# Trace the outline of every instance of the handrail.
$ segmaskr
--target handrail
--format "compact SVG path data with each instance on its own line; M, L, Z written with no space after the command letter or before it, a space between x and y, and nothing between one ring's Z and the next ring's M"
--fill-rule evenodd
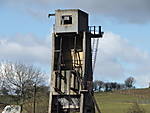
M102 37L103 33L101 30L101 26L89 26L89 33L93 35L92 37L95 37L93 36L98 37Z

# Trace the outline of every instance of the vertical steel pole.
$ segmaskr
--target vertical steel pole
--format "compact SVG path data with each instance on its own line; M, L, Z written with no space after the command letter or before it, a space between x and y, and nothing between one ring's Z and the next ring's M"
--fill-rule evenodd
M36 101L36 84L34 84L34 93L33 100L34 98L33 103L33 113L35 113Z

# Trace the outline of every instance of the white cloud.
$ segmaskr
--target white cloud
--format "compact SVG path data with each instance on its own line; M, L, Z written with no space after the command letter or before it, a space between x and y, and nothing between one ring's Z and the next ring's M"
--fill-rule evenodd
M97 79L108 80L113 81L111 80L118 81L120 80L123 81L129 76L132 76L136 78L136 84L140 86L144 87L148 86L148 82L150 82L150 72L148 68L150 67L150 57L149 53L145 51L131 45L130 44L126 39L119 36L115 34L111 33L105 33L104 38L100 40L99 49L96 67L95 72L95 78Z
M142 87L146 87L150 81L150 73L149 69L150 65L150 57L149 53L136 47L135 47L129 43L126 39L121 37L121 36L108 32L104 34L104 38L100 39L99 49L98 53L96 66L94 75L96 79L99 79L107 81L121 81L123 82L128 76L132 76L136 78L136 83L137 85ZM26 35L22 35L18 34L20 35L16 35L13 37L5 38L5 39L1 37L0 44L0 60L19 61L17 60L22 61L26 63L35 64L46 65L45 67L46 69L50 69L49 64L50 66L51 49L50 38L42 38L42 39L30 34Z
M24 61L22 62L33 64L31 63L44 64L49 65L50 61L50 38L49 40L46 38L41 39L33 35L29 34L27 35L16 35L13 37L11 37L3 39L3 37L0 38L0 58L1 60L18 61Z
M2 64L8 61L13 62L19 62L31 65L33 65L38 68L42 68L41 69L47 76L46 75L47 81L46 79L45 83L49 84L50 68L51 50L51 39L50 37L40 38L34 35L30 34L23 35L21 34L17 34L17 35L10 37L0 37L0 68L1 66L1 62Z

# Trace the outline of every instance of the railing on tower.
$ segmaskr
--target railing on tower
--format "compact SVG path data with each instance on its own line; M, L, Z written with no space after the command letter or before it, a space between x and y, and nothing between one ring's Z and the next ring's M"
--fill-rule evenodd
M91 34L91 38L101 38L103 34L103 32L101 30L101 26L89 26L89 33Z

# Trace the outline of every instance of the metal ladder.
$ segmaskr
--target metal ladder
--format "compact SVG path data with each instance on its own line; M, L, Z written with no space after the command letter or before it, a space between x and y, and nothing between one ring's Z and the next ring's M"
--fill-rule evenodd
M99 38L92 38L92 46L91 44L92 48L92 70L94 71L95 66L97 57L98 48L99 42Z

